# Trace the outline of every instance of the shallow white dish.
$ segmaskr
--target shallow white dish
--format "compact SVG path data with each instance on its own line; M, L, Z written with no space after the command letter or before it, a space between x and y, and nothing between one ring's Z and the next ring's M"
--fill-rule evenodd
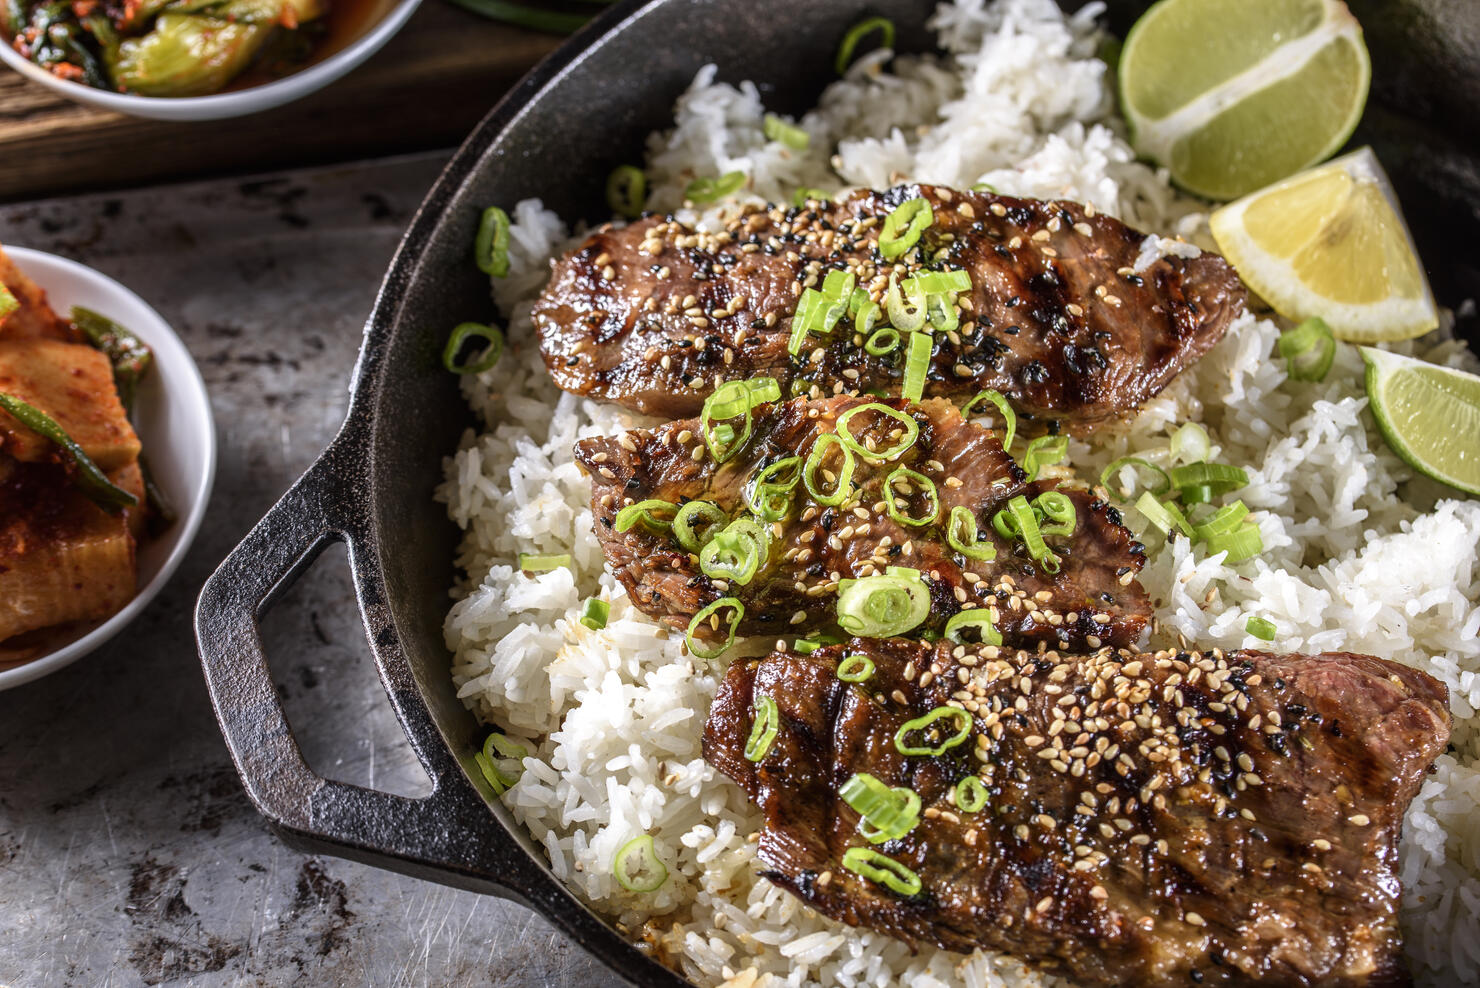
M419 5L420 0L401 0L355 40L327 57L280 79L247 88L198 97L151 97L111 92L61 79L24 58L0 37L0 59L21 74L77 102L138 117L181 122L229 118L263 111L303 97L332 83L365 61L388 41L405 23Z
M155 481L179 516L172 527L139 547L139 592L121 611L101 622L80 626L63 644L31 662L0 671L0 691L47 675L79 659L112 638L144 610L177 569L199 529L210 495L216 467L216 435L208 395L198 368L181 340L153 308L120 283L77 262L26 248L5 248L19 268L46 290L50 304L64 317L73 304L91 308L128 328L153 349L154 366L139 386L132 417Z

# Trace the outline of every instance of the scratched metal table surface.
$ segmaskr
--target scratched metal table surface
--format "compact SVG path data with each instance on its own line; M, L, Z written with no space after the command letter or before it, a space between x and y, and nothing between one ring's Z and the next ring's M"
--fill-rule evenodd
M361 328L400 233L446 158L432 154L336 168L0 207L0 242L55 252L85 262L131 286L169 320L194 354L211 392L220 443L220 465L209 514L189 557L163 595L114 643L46 679L0 694L0 985L489 984L516 987L615 984L595 962L523 907L338 860L301 855L271 836L239 787L209 706L191 632L192 605L202 580L333 436L342 418ZM330 777L416 796L427 782L403 738L370 666L342 553L323 557L266 620L263 637L292 722L312 766Z

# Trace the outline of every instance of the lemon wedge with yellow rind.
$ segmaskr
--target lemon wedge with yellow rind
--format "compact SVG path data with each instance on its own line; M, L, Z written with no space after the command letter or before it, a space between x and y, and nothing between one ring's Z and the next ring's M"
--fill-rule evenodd
M1388 179L1370 148L1365 148L1255 193L1214 212L1209 221L1214 240L1247 285L1283 315L1297 322L1319 316L1339 339L1362 343L1403 340L1421 335L1438 326L1438 313L1425 275Z
M1386 442L1403 460L1423 474L1471 494L1480 495L1480 376L1370 347L1362 347L1361 352L1366 365L1365 384L1369 402Z
M1162 0L1149 8L1128 33L1118 64L1120 97L1137 152L1167 166L1178 185L1209 198L1227 201L1277 181L1327 158L1344 144L1360 120L1370 85L1370 63L1359 24L1340 0Z

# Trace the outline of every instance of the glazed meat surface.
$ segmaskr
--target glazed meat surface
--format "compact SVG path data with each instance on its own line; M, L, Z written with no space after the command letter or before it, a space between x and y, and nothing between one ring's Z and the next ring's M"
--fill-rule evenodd
M651 430L584 440L576 446L577 459L593 476L593 525L608 562L639 609L680 630L703 606L730 595L746 606L740 634L796 634L832 623L840 582L903 567L919 571L928 580L933 612L926 626L937 629L962 608L986 607L1005 642L1083 648L1134 643L1150 619L1151 605L1135 577L1145 556L1113 508L1082 490L1064 489L1076 513L1073 533L1047 538L1063 563L1054 575L1028 557L1020 540L1002 538L992 527L992 516L1018 494L1033 499L1057 485L1043 479L1030 485L993 430L965 420L950 402L932 398L911 406L896 398L880 404L906 412L919 426L918 440L901 455L886 462L856 457L850 499L832 508L818 503L799 482L785 518L772 525L767 562L745 586L703 575L698 558L681 547L671 534L640 525L618 532L615 519L622 506L653 498L676 504L696 500L712 502L730 519L745 514L744 490L759 469L785 456L807 459L820 437L835 432L839 417L869 400L844 396L817 401L797 399L758 406L750 440L732 459L717 465L706 450L698 421L676 421ZM886 476L903 465L933 481L939 501L935 522L924 526L907 525L889 514L881 490ZM945 528L954 507L968 508L996 557L986 562L967 558L949 547ZM899 422L880 413L875 405L848 420L849 433L882 452L898 444ZM928 499L917 489L906 504L908 518L928 515ZM824 464L839 468L837 443L831 443Z
M1398 924L1397 846L1404 811L1450 734L1445 688L1421 672L1360 654L1101 652L1077 657L974 646L858 639L805 656L783 652L733 663L713 705L703 744L706 758L745 789L765 815L758 851L765 875L825 915L909 941L965 952L979 946L1004 951L1085 985L1399 985L1407 983ZM918 826L899 839L872 846L857 831L859 816L838 794L855 772L914 791L923 803ZM902 755L894 734L907 721L948 703L970 711L971 735L939 757ZM912 870L922 882L918 894L900 894L842 866L846 850L866 846ZM779 731L757 763L744 755L756 709L765 696L777 705ZM968 773L980 777L988 797L980 810L966 813L951 794ZM844 655L867 655L875 670L859 685L838 680L837 664ZM936 743L956 727L946 718L945 730L910 743Z
M781 380L784 396L874 392L900 394L906 350L871 356L847 317L828 337L812 335L795 358L788 352L792 317L804 287L819 287L829 270L846 269L882 304L891 271L902 279L921 269L965 269L974 287L960 296L959 330L937 334L925 394L950 397L996 388L1024 414L1089 426L1137 407L1215 344L1244 303L1245 293L1233 270L1218 256L1163 257L1137 265L1146 236L1075 202L1033 200L907 184L884 192L860 191L837 203L812 201L802 207L744 210L719 233L699 233L667 217L652 216L620 229L603 227L557 264L534 313L546 364L559 387L665 417L693 416L719 382L762 375ZM878 251L881 222L895 207L916 196L930 201L934 220L913 251L887 262Z

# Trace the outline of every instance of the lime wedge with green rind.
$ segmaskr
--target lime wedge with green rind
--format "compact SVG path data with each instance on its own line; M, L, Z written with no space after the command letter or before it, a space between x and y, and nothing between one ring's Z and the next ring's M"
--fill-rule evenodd
M1175 181L1188 190L1215 199L1232 199L1281 179L1328 157L1345 143L1362 115L1370 81L1370 64L1359 24L1340 0L1162 0L1149 9L1130 31L1118 64L1121 101L1138 152L1168 166Z
M1420 473L1470 494L1480 496L1480 376L1370 347L1360 348L1366 365L1365 385L1369 403L1386 442L1398 456Z

